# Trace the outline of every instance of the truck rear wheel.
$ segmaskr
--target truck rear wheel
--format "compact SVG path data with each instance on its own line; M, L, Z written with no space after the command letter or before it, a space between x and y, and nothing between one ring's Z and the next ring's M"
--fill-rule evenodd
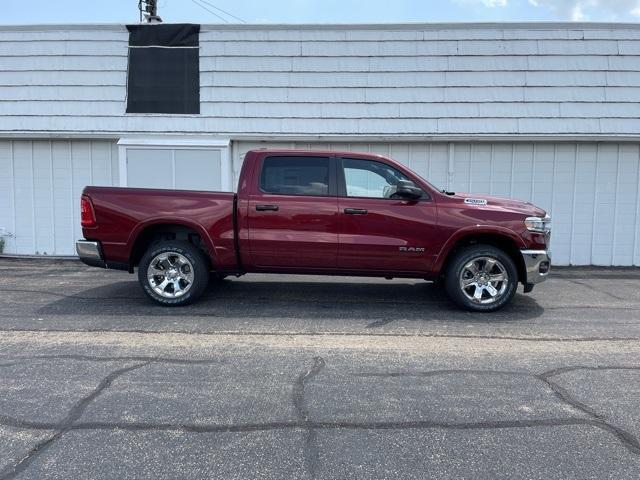
M445 273L445 287L448 294L454 303L467 310L482 312L492 312L504 307L514 296L517 288L518 276L516 267L510 256L498 248L488 245L472 245L459 251L450 262Z
M145 294L155 302L165 306L180 306L189 304L198 299L206 289L209 278L209 271L208 264L202 251L192 244L185 241L171 241L156 243L150 246L141 259L138 269L138 277Z

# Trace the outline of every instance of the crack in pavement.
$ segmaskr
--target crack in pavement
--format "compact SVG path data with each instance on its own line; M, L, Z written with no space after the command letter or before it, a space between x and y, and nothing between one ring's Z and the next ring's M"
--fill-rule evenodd
M576 410L585 413L589 418L578 417L468 422L413 421L392 422L312 421L305 397L305 386L327 365L322 357L314 357L312 366L297 377L292 389L292 401L298 417L298 421L236 424L199 424L124 422L78 422L88 405L119 377L129 372L153 363L171 363L188 364L221 363L217 360L205 359L194 360L139 356L119 357L103 357L84 355L41 355L20 357L24 359L70 359L82 361L140 361L136 365L120 368L107 375L92 392L75 404L62 422L33 422L0 415L0 424L12 427L33 430L55 430L53 435L35 445L16 465L7 467L0 472L0 480L7 480L13 478L30 465L36 457L67 432L79 430L108 430L119 429L127 431L180 431L190 433L248 432L291 429L303 429L306 433L304 456L306 468L312 478L316 478L319 459L317 431L325 429L378 430L405 429L439 429L462 430L550 427L580 425L598 428L614 436L633 454L640 455L640 444L634 435L608 421L592 408L577 400L564 388L550 379L555 376L577 370L603 371L608 370L640 370L640 366L611 365L607 366L564 366L537 374L514 370L449 369L413 372L357 372L352 375L364 377L389 377L412 376L431 377L439 375L471 374L528 376L540 380L564 403Z
M552 377L576 370L590 370L594 371L601 370L640 370L640 367L625 367L621 366L609 367L566 367L552 370L536 375L536 377L548 385L548 386L560 400L585 413L592 417L594 421L602 423L602 428L609 431L619 439L631 453L640 454L640 443L636 436L626 430L611 423L601 414L589 406L573 397L569 391L557 383L551 380Z
M581 281L573 279L568 279L567 277L566 281L575 284L582 286L591 290L597 293L604 294L604 295L617 300L626 301L628 300L628 298L622 297L611 293L604 290L600 289Z
M196 365L201 364L205 365L216 364L224 364L229 362L217 359L187 359L153 356L155 357L143 356L115 356L115 357L74 354L60 354L58 355L24 355L12 356L11 359L30 360L67 360L90 361L102 362L125 361L141 361L151 363L163 363L183 365Z
M325 367L325 360L318 356L313 358L314 363L309 370L299 375L293 386L292 395L292 400L299 420L306 432L304 455L305 465L311 479L315 479L317 475L317 467L319 460L319 454L317 444L317 431L309 417L309 411L304 398L305 384L316 376Z
M72 430L73 425L82 415L90 403L106 389L119 377L129 372L142 367L148 364L148 362L118 369L110 373L102 379L96 388L89 394L78 401L69 411L64 419L56 425L56 432L48 438L38 443L31 449L14 465L9 465L0 471L0 480L8 480L14 478L28 467L34 460L67 432Z
M536 374L520 371L480 370L449 369L418 372L357 372L353 376L366 377L403 377L408 376L431 377L445 375L475 374L482 375L514 375L531 377L544 383L553 393L560 400L571 407L588 415L592 419L585 422L591 425L596 426L611 433L618 438L629 451L635 454L640 454L640 442L633 434L611 423L603 416L587 405L577 400L564 388L551 380L552 377L565 373L578 370L604 371L609 370L640 370L640 367L632 366L566 366ZM465 428L472 428L473 423L469 423ZM496 422L484 422L494 426ZM474 425L482 425L482 422Z

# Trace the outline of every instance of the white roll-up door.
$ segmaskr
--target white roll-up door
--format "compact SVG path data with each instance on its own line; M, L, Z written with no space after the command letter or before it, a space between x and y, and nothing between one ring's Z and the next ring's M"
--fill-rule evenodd
M364 143L238 142L233 147L234 180L236 184L244 153L253 148L310 148L372 152L389 156L408 166L435 185L450 190L508 197L532 202L550 212L553 218L552 249L553 263L557 265L595 265L640 266L640 145L636 143L457 143Z

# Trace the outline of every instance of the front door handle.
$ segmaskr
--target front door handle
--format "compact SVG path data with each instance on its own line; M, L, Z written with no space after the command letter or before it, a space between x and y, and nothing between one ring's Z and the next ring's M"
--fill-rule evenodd
M280 208L276 205L256 205L256 211L278 211L279 209Z
M365 209L351 208L345 208L344 211L345 214L356 215L364 215L368 213L369 212Z

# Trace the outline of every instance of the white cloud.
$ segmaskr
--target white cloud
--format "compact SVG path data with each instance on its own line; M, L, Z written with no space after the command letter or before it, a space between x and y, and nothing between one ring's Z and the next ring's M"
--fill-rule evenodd
M631 17L640 17L640 0L529 0L529 3L537 7L542 7L552 11L560 19L569 19L575 21L595 21L618 20L631 20Z

